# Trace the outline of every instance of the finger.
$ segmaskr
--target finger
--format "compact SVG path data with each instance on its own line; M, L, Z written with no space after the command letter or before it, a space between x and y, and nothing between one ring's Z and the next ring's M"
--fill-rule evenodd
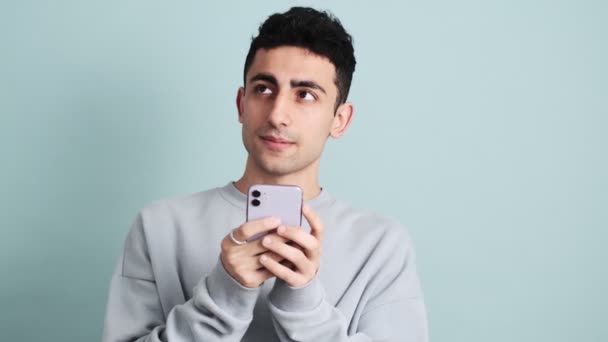
M293 287L298 287L303 285L302 276L286 266L262 255L260 258L260 262L265 268L267 270L275 276L283 280Z
M223 258L229 261L230 264L239 265L244 265L248 266L257 264L257 257L263 253L267 252L269 250L262 245L262 239L240 246L234 244L227 235L223 240L221 245ZM286 242L286 238L273 234L272 233L273 238L277 240L277 241ZM253 257L252 261L247 261Z
M317 213L313 210L311 206L307 204L304 204L302 211L311 228L311 234L315 237L321 242L323 235L324 231L324 227Z
M281 261L279 261L279 263L288 268L294 271L296 270L295 265L289 261L284 259Z
M313 264L304 253L303 251L299 249L282 242L274 240L269 236L263 237L263 246L267 248L271 251L277 254L294 264L298 270L302 273L307 274L314 273L313 268L314 268Z
M259 255L264 255L272 260L280 263L284 261L285 259L281 256L273 252L269 251L266 252ZM264 268L264 266L259 262L260 258L258 257L259 258L255 258L256 264L258 270Z
M261 239L242 245L235 245L227 235L222 241L221 246L221 254L227 258L234 261L237 264L246 262L246 260L253 258L254 260L262 254L269 250L263 246ZM273 238L278 241L285 242L287 241L287 239L272 233Z
M262 243L262 238L257 240L253 241L244 246L244 248L240 250L244 255L249 256L258 256L269 251ZM271 233L266 236L271 236L273 240L283 242L287 242L287 238Z
M243 255L242 253L227 253L221 255L221 259L225 269L232 274L246 274L259 268L258 261L256 260L260 257L254 255L250 256Z
M266 254L270 258L279 262L285 259L283 257L271 251L266 250L258 255L254 255L246 256L242 254L238 254L228 255L222 258L222 262L225 268L229 273L238 275L242 277L262 268L264 267L259 262L259 255Z
M233 234L236 239L240 241L248 241L251 237L263 232L267 232L268 231L276 228L281 223L280 218L276 217L269 217L261 219L247 222L235 229Z
M315 254L319 246L319 241L312 235L307 233L298 227L291 227L282 225L277 228L277 235L286 239L292 241L301 247L304 248L304 252L308 255Z

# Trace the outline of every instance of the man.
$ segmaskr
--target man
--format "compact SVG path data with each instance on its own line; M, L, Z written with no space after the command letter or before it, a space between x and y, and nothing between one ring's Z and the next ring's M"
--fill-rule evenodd
M369 212L355 209L331 196L318 182L320 156L328 137L340 138L352 120L353 105L346 101L355 65L351 38L334 16L308 8L292 8L287 13L271 15L260 27L259 35L253 39L244 67L244 86L238 90L236 101L243 140L248 156L243 176L237 181L218 188L179 198L156 202L141 210L132 227L111 282L103 341L428 341L426 312L416 270L413 245L404 228L396 223ZM273 217L245 223L246 194L251 184L295 184L303 190L305 203L302 212L310 234L299 227L286 226ZM249 238L261 232L269 232L264 238L248 242Z

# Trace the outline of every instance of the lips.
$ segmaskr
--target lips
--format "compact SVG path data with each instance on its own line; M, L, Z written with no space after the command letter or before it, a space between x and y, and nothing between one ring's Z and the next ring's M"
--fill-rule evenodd
M261 139L265 146L272 150L279 151L287 148L294 144L295 143L287 139L277 136L270 135L266 135L264 136L260 136Z
M292 144L293 142L289 140L279 137L267 135L268 136L261 136L262 139L270 142L286 144Z

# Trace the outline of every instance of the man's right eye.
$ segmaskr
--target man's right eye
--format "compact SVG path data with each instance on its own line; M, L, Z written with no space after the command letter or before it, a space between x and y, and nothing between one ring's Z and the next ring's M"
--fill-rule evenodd
M256 85L255 88L254 87L256 93L265 94L270 94L272 93L271 89L264 85Z

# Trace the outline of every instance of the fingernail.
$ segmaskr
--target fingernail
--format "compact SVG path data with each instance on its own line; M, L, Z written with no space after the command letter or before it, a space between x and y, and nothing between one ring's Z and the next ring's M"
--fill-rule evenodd
M265 262L267 260L267 256L266 255L262 255L260 258L261 263L262 262Z
M270 245L271 241L272 242L270 237L265 237L263 240L263 244L266 245Z
M281 234L285 233L286 229L286 227L282 225L278 227L277 230L278 233Z

